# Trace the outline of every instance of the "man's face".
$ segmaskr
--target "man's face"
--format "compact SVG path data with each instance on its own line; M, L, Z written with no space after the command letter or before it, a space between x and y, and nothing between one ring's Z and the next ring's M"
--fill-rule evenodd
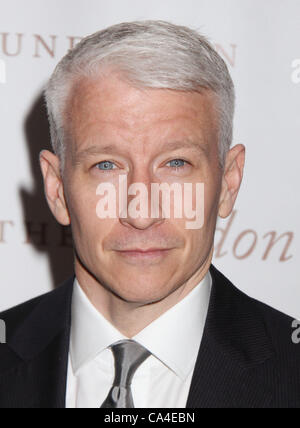
M139 90L130 86L116 75L112 74L97 80L82 79L74 88L68 104L67 115L67 129L69 137L63 180L64 194L70 219L77 256L76 265L77 274L94 280L127 302L146 304L162 300L186 283L198 278L199 273L205 264L209 266L212 256L213 242L222 184L222 172L218 166L218 119L215 112L215 102L211 92L191 93L159 89ZM159 218L114 218L100 219L95 212L100 198L96 191L99 184L105 182L112 183L118 189L120 175L126 175L128 186L134 183L144 183L150 191L151 183L193 183L194 192L196 183L204 183L204 226L200 229L186 229L186 218L165 218L161 210ZM144 249L157 248L166 250L159 253L146 254L130 253L124 250ZM195 209L195 195L192 203Z

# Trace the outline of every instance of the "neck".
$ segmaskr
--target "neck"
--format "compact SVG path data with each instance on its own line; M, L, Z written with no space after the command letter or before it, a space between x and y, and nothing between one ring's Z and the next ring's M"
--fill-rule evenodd
M132 338L168 310L174 306L187 296L204 278L208 271L211 264L213 252L213 247L205 262L192 276L189 280L177 288L165 298L157 302L149 304L139 303L132 303L124 300L105 287L93 276L87 271L77 259L75 259L75 271L78 282L92 304L108 321L126 337Z

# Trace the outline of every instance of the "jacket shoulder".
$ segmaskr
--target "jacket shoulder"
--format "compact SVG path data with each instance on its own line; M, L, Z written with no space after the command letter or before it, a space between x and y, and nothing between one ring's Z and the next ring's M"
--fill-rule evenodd
M17 305L10 308L4 311L0 312L0 320L3 320L7 327L7 338L13 335L18 328L29 316L33 312L35 308L43 302L44 303L50 302L59 299L60 295L64 294L65 290L70 287L73 281L73 278L70 278L62 284L53 290L36 297Z
M271 341L273 346L279 353L281 349L290 350L294 356L298 355L300 358L300 342L298 346L294 339L296 327L296 322L294 318L248 295L239 289L221 272L212 265L212 273L217 282L223 288L223 300L226 301L226 295L231 302L234 301L234 307L231 307L231 310L235 310L239 314L243 313L248 317L259 317L262 321L267 334ZM299 335L299 343L300 341L300 323L298 323Z
M227 286L227 290L230 291L230 294L235 294L235 297L241 302L252 306L259 310L263 314L268 318L276 320L279 322L285 323L287 322L289 323L293 321L293 317L290 316L253 297L249 296L249 295L242 291L229 280L222 272L218 270L215 266L211 265L211 272L215 280L218 284L223 286Z
M299 329L300 325L295 318L280 311L264 303L253 298L248 297L252 303L258 310L261 314L264 321L266 329L274 347L279 352L289 352L291 356L298 358L300 364L300 341L296 341L297 330L297 325L299 333L298 336L300 338L300 330Z

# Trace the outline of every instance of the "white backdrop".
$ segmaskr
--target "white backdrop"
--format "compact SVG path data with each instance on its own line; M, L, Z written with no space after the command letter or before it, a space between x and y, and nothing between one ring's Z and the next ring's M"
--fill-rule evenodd
M57 62L78 39L113 24L139 19L161 19L190 26L203 32L215 45L228 64L236 86L237 98L234 138L234 144L243 143L248 148L244 180L233 215L228 219L219 221L216 235L214 264L243 291L295 317L300 319L299 216L300 200L299 183L300 141L300 0L101 0L0 0L0 95L1 141L0 148L1 164L0 173L1 193L0 216L0 311L51 289L72 273L72 253L68 231L57 226L49 213L44 201L38 162L38 152L49 144L48 129L41 95L41 91Z

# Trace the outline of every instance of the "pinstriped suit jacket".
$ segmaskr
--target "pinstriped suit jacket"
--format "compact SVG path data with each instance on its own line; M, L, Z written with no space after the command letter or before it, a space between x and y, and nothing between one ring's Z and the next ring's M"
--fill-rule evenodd
M285 315L247 296L240 291L219 271L212 264L210 270L213 280L211 298L202 342L200 346L186 408L300 408L300 345L295 345L292 340L292 319ZM0 318L6 322L7 330L7 344L0 344L0 408L64 408L65 404L69 340L71 321L71 304L74 278L70 278L63 285L51 292L22 304L0 314Z

